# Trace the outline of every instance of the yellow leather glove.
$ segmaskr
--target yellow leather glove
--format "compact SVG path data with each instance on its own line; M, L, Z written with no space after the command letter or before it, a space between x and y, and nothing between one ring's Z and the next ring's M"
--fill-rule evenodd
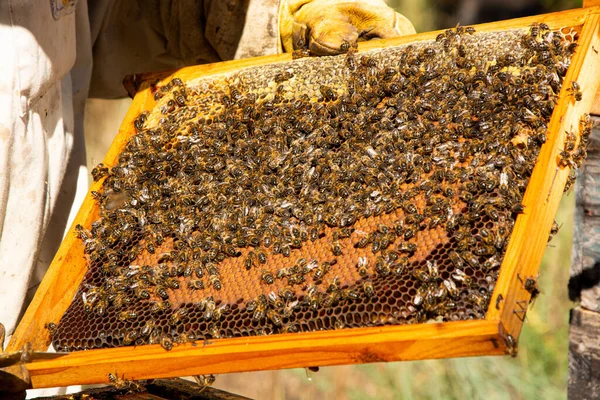
M331 55L343 53L359 41L377 38L386 38L417 33L409 20L386 5L383 0L282 0L280 11L280 32L283 51L289 52L307 47L313 55Z

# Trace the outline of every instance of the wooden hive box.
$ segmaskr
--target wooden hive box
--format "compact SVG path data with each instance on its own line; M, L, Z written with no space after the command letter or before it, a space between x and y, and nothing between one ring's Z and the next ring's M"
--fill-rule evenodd
M519 336L531 295L523 286L523 277L536 277L551 228L569 173L569 168L558 168L557 161L568 132L577 131L582 115L590 110L600 82L600 75L597 70L600 63L600 6L474 26L478 32L497 32L515 29L526 29L533 23L545 22L551 29L570 28L579 33L577 52L573 57L548 127L547 141L540 152L523 199L526 212L517 217L490 302L484 319L371 327L221 339L180 345L167 352L158 345L149 345L76 351L56 359L27 363L34 388L84 384L107 383L109 371L133 380L193 375L375 362L471 356L515 354ZM70 305L88 269L83 244L76 234L75 225L89 227L98 215L98 206L90 192L101 190L102 181L94 183L33 300L10 342L8 350L14 352L30 342L34 350L45 351L50 342L48 330L44 326L50 321L58 322ZM156 102L153 95L156 86L165 85L175 77L187 82L204 77L221 75L251 67L290 62L293 58L288 54L277 55L184 68L171 74L149 74L138 80L139 90L104 161L106 166L113 166L130 138L135 134L134 121L142 111L155 111ZM440 31L360 44L359 52L435 39ZM578 82L582 92L582 101L574 101L569 89L571 82Z

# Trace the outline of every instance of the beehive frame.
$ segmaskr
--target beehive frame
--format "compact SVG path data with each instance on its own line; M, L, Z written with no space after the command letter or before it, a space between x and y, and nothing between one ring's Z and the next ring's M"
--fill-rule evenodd
M574 56L549 125L548 140L540 153L523 200L527 211L517 218L485 320L362 328L213 340L177 346L167 353L159 344L74 352L56 359L27 363L33 388L80 384L107 383L109 371L134 380L154 378L316 366L453 357L514 354L530 295L518 277L537 275L553 220L570 170L558 169L556 160L567 131L576 129L582 114L590 110L600 82L600 74L596 69L600 64L600 6L479 25L474 27L481 32L524 28L535 22L546 22L552 29L570 27L579 32L578 48ZM33 300L11 340L8 350L18 350L28 341L35 350L45 351L51 339L44 323L59 320L71 302L87 269L83 246L74 229L75 224L89 226L95 217L96 202L88 192L72 226L55 257ZM171 74L148 74L143 81L153 83L158 79L167 82L177 76L184 81L266 64L291 61L291 54L279 55L184 68ZM155 103L147 82L142 84L104 161L105 165L113 165L130 136L134 134L133 121L143 110L151 110ZM360 44L359 51L434 39L439 31ZM566 89L572 80L579 83L583 93L582 101L573 102ZM95 182L89 191L101 189L102 182Z

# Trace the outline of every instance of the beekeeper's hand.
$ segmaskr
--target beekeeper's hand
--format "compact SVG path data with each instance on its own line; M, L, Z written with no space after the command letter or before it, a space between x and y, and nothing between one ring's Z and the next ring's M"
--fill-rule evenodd
M383 0L282 0L280 12L280 31L283 50L287 52L308 47L311 53L317 55L332 55L341 53L359 41L377 38L386 38L417 33L408 19L387 6Z

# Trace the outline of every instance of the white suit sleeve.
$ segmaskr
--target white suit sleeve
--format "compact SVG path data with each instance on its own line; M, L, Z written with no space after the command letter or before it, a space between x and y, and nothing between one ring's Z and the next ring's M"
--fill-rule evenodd
M83 174L80 193L85 190L85 169L81 161L85 161L82 132L75 133L71 70L75 62L76 50L76 14L74 7L62 7L61 14L52 13L52 6L63 2L50 1L41 6L39 2L27 1L0 1L0 51L2 55L0 81L0 321L11 335L30 298L43 276L63 235L74 199L78 180ZM88 81L79 84L79 97L85 99ZM85 1L80 1L80 6L85 7Z

